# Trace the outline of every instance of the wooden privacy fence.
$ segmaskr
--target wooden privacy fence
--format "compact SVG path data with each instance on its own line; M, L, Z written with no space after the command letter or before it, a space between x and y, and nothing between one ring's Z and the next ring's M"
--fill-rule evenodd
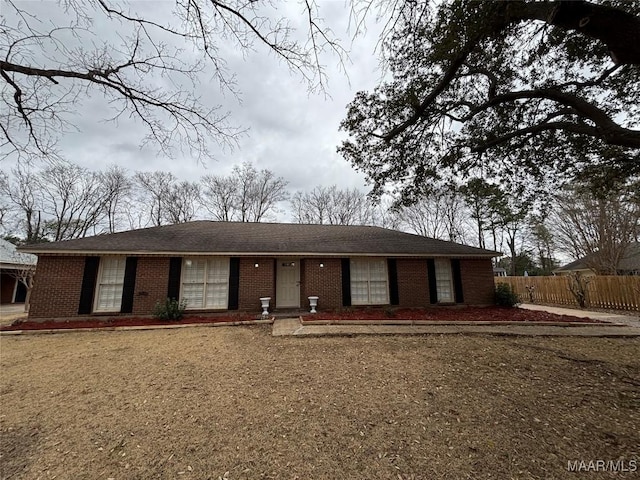
M640 311L640 276L593 276L581 278L588 283L586 287L586 307L635 311ZM580 306L569 288L571 276L548 276L543 277L495 277L495 283L508 283L518 295L521 301L527 303L541 303L574 306Z

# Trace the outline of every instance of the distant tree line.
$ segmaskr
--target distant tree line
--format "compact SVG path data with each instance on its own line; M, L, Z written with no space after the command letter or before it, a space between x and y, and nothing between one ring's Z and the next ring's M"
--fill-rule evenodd
M344 189L335 186L316 186L309 190L290 193L287 180L266 169L259 170L249 162L234 166L229 175L205 175L197 181L180 180L172 173L163 171L131 172L114 165L96 173L69 162L57 161L37 170L22 166L0 176L0 220L6 239L27 243L64 240L131 229L180 223L198 219L247 222L281 221L334 225L375 225L402 230L425 236L473 245L502 252L506 255L495 265L504 267L509 274L548 274L559 266L558 258L579 258L590 254L591 268L602 274L613 274L628 245L640 239L640 183L636 180L623 182L608 190L596 189L585 183L571 185L558 191L536 196L509 190L506 186L478 176L463 183L450 182L434 184L404 204L394 198L392 193L376 201L356 188Z

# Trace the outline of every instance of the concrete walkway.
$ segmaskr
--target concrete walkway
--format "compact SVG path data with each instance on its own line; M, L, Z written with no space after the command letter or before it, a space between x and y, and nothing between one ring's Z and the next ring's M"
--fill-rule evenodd
M539 311L543 311L560 315L567 315L582 318L586 318L618 324L622 324L638 328L640 328L640 316L625 315L603 312L599 312L566 308L560 307L548 306L532 304L520 304L519 308Z
M328 336L335 335L342 336L376 334L398 335L425 334L483 334L506 335L541 336L621 337L640 337L640 318L631 316L536 305L522 304L520 308L542 311L609 322L609 324L559 323L499 322L409 322L400 325L368 324L313 325L301 323L300 318L290 318L276 319L273 325L272 336Z
M9 325L15 320L19 318L23 318L27 317L27 313L24 310L24 304L2 304L0 307L0 326Z

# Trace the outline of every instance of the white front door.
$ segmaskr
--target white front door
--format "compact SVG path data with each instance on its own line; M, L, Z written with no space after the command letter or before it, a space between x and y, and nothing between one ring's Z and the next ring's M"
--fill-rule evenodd
M300 308L300 260L289 258L277 258L276 281L276 304L277 308Z

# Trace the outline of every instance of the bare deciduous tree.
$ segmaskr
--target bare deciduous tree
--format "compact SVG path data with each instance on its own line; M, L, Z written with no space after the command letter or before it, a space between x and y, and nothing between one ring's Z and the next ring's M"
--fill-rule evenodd
M328 188L320 186L318 186L309 192L296 191L291 200L291 206L293 218L296 223L307 224L322 224L329 223L329 211L331 207L331 196Z
M99 174L65 161L56 161L42 171L38 177L38 186L43 197L43 210L51 219L47 221L47 227L53 240L56 241L83 237L90 233L96 233L96 229L105 216L105 206L107 199Z
M288 196L286 189L288 183L283 177L276 177L274 173L268 170L264 169L253 175L254 183L251 190L251 194L252 200L250 210L251 216L249 221L259 222L266 218L270 213L275 211L279 202L287 200Z
M208 212L212 215L214 220L223 221L232 221L235 211L236 186L233 177L227 177L211 175L207 175L202 178L202 190L203 205Z
M140 197L140 204L145 205L148 210L146 215L148 223L154 226L159 226L166 222L167 216L167 204L172 187L177 180L171 172L155 171L153 172L137 172L134 176L134 181L138 189Z
M464 210L464 202L461 196L453 187L443 186L432 189L428 195L419 199L416 203L403 207L400 211L400 216L404 225L411 231L419 235L456 242L464 242L465 234L465 228L464 221L466 214Z
M303 1L307 42L294 40L292 25L278 13L278 6L267 1L219 0L196 0L176 1L172 12L162 4L128 3L99 0L90 2L66 0L59 9L49 3L17 2L5 0L0 21L0 44L3 52L0 61L2 115L0 121L3 154L32 157L56 156L56 141L62 132L78 128L77 105L96 92L108 99L111 110L104 116L111 121L130 116L147 127L146 141L153 141L165 152L171 154L174 146L189 150L192 155L205 155L211 138L224 145L232 145L241 130L228 124L228 115L216 105L207 105L196 93L200 72L204 73L224 91L236 94L234 74L228 67L224 53L240 50L244 52L260 47L273 54L305 79L311 90L324 89L326 79L319 55L324 50L331 50L341 57L344 53L319 19L317 5L312 1ZM106 28L111 34L111 41L100 35ZM159 88L157 78L168 78Z
M607 275L615 275L620 261L623 257L630 242L636 241L640 235L640 204L637 191L638 184L622 186L610 192L595 194L585 185L577 185L566 189L556 197L556 208L552 216L553 228L560 246L574 259L583 258L587 265L598 274Z
M132 184L131 180L128 176L126 170L113 164L106 171L99 174L102 190L105 197L105 214L108 222L107 229L108 233L114 233L122 223L122 218L124 211L123 206L132 189Z
M258 171L250 164L245 162L241 165L235 165L229 177L210 175L203 177L202 182L204 186L202 194L203 207L217 220L224 221L259 222L274 217L277 211L278 203L287 199L288 195L286 188L288 183L283 177L276 177L274 173L265 169Z
M26 258L23 263L19 264L18 268L6 270L7 273L17 281L24 285L26 290L26 295L24 305L24 311L27 312L29 311L30 300L36 268L36 266L29 263L29 262ZM16 257L18 260L25 255L24 254L16 253Z
M194 219L196 215L200 201L200 185L195 182L182 181L171 185L168 192L168 196L166 200L165 216L168 222L172 224L182 223L190 221Z
M0 178L0 193L2 193L7 210L16 212L19 228L23 230L25 234L25 240L29 243L41 240L44 236L44 225L42 219L42 201L41 192L38 187L36 175L33 171L18 168L12 171L12 179L5 175Z
M328 187L317 186L310 192L296 192L292 198L291 205L294 221L298 223L307 223L341 225L372 225L376 223L376 209L367 196L356 188L350 189L340 189L335 185Z

